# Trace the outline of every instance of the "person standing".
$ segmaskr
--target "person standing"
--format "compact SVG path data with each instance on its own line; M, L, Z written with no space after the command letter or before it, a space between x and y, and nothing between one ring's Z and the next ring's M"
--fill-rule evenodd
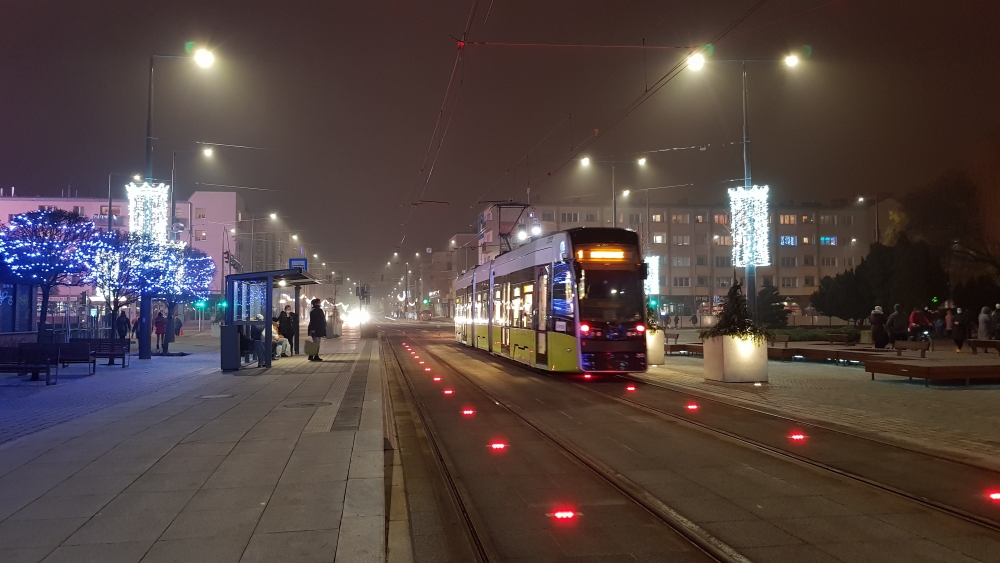
M991 318L989 307L983 306L978 317L978 326L977 339L989 339L989 330Z
M116 320L116 329L119 339L124 339L128 337L130 327L130 323L125 311L121 310L119 317Z
M995 308L991 315L991 324L990 339L1000 339L1000 303L997 303Z
M953 340L956 346L956 353L960 353L967 335L967 325L965 316L961 308L957 308L956 313L953 318L952 335Z
M166 320L163 315L162 311L158 312L154 322L154 330L156 337L156 348L158 351L161 347L161 343L164 339L166 332Z
M903 312L900 304L895 304L893 313L890 314L887 320L887 327L889 342L892 343L898 340L907 340L908 317Z
M318 298L311 301L313 307L310 312L309 323L307 329L307 333L311 338L312 342L316 344L317 354L308 357L309 361L322 361L317 350L322 340L326 335L326 320L325 315L320 305L322 301Z
M296 315L292 311L290 305L286 305L278 317L279 334L291 342L298 327Z
M886 326L887 320L881 306L876 306L870 316L872 340L875 348L880 349L885 348L889 341L889 335Z
M138 330L139 318L138 314L134 319L131 324L131 337L135 337Z
M674 328L680 328L680 319L679 315L675 315L674 320Z

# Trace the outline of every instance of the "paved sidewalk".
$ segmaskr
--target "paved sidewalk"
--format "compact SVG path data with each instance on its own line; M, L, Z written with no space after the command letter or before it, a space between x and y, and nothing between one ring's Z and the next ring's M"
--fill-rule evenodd
M873 382L863 368L811 362L769 362L769 383L759 388L744 384L726 384L704 380L703 359L697 356L667 355L665 366L653 367L642 378L695 393L716 397L836 427L841 426L851 430L889 440L946 453L950 457L967 460L978 465L1000 470L1000 419L997 415L997 402L1000 398L1000 386L979 384L966 388L963 382L925 387L923 381L884 376Z
M4 417L10 405L35 404L10 415L12 419L45 416L50 427L0 444L0 562L129 562L384 561L385 522L381 361L377 341L347 337L323 343L324 363L305 362L303 355L278 361L272 369L221 374L216 352L133 364L132 369L102 368L96 378L83 378L24 397L0 397ZM75 396L84 397L83 404L51 409L60 415L45 415L45 404L71 404ZM100 402L100 397L125 386L128 393Z

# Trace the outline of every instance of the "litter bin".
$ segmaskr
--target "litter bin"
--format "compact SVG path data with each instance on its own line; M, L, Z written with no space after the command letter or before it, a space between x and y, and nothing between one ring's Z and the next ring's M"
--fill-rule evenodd
M220 325L220 351L221 367L222 371L235 371L240 369L241 363L241 355L240 342L241 338L240 327L237 325Z

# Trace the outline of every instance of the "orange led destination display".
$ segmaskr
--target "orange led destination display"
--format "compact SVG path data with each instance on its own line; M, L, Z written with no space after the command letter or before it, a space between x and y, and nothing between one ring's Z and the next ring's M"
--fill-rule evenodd
M582 249L577 251L577 259L583 261L623 262L626 261L630 253L623 249L606 247L597 249Z

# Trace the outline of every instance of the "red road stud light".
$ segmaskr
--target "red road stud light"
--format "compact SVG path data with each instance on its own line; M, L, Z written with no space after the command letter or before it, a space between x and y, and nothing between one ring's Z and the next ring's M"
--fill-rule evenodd
M462 412L463 415L468 416L475 414L475 411L472 409L463 409Z
M988 495L990 499L996 501L1000 501L1000 492L993 492L995 493L991 493Z
M584 374L583 377L585 379L591 379L593 376L590 374Z
M630 385L626 386L626 391L630 392L634 392L636 389L637 388L633 385Z
M433 381L438 382L440 382L442 378L438 376L433 378Z
M431 370L431 368L429 367L427 367L425 368L424 369L425 372L430 372Z
M699 408L697 404L691 403L685 406L686 409L690 411L695 411Z
M423 365L425 362L421 360L421 361L418 362L418 364Z
M500 442L494 442L489 445L490 448L496 451L503 450L508 446L504 443Z
M417 359L421 358L417 355L414 355L415 360L416 359Z
M576 512L567 510L558 511L552 514L557 519L565 520L572 519L576 516Z
M442 392L446 395L451 395L453 394L453 390L451 389L446 389Z
M798 433L794 433L789 436L789 438L793 441L803 441L807 438L804 434Z

